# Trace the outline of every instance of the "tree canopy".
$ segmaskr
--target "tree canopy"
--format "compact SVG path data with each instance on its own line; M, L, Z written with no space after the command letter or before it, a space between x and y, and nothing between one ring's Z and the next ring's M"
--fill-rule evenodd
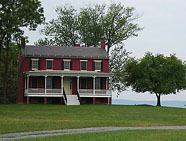
M58 7L56 10L58 16L56 20L54 19L46 23L45 27L40 32L46 36L44 39L37 40L39 41L35 44L44 45L72 46L78 42L85 46L98 46L101 40L105 40L107 47L107 52L109 52L111 47L122 42L132 36L137 36L137 32L142 29L136 24L133 22L139 17L133 13L136 8L130 7L125 7L121 3L117 4L111 4L107 8L105 4L101 5L96 5L93 7L86 7L79 10L75 10L72 6L68 6Z
M121 44L117 46L111 51L110 62L110 73L111 71L113 75L111 79L111 89L113 90L117 90L118 94L123 91L126 90L126 86L125 81L123 81L125 77L126 73L125 75L125 69L127 61L130 59L129 52L128 52L124 49L124 45L122 44Z
M161 95L175 94L180 91L185 89L186 87L186 67L185 62L183 62L174 55L169 55L171 56L167 57L161 54L154 55L151 53L146 53L146 54L143 58L139 60L131 59L127 62L125 70L127 74L125 77L125 81L127 86L131 86L134 91L139 92L150 92L151 94L155 94L157 98L157 106L161 106L160 99Z
M38 24L41 24L44 20L43 7L42 9L41 4L39 0L1 0L0 3L0 66L1 70L0 73L2 74L3 78L3 84L2 83L0 84L4 86L3 87L4 101L4 103L6 103L7 85L7 81L9 73L10 46L12 45L12 42L17 42L18 44L19 40L23 37L24 30L23 32L23 27L29 27L29 30L35 30ZM3 64L4 68L4 71L2 68L2 64ZM2 59L4 62L2 63Z

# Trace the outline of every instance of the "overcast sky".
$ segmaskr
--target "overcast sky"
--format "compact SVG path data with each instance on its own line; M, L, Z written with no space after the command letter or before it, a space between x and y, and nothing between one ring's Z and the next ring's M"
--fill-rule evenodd
M129 39L125 42L125 47L127 51L132 52L132 56L137 57L135 58L140 58L144 56L145 52L149 51L155 53L161 53L167 55L171 54L176 53L177 56L183 60L186 60L186 0L41 0L45 12L46 22L56 17L55 9L57 6L64 5L68 3L75 7L76 9L90 5L106 3L107 4L116 3L120 2L126 6L132 6L136 8L135 12L141 16L136 22L142 27L144 27L144 30L139 32L139 37L133 37ZM156 100L156 97L147 93L143 94L136 94L130 91L126 91L119 95L119 98L125 99L138 100ZM44 26L39 26L37 30L33 32L34 31L29 31L25 30L25 35L29 37L29 44L35 44L33 43L43 36L39 35L39 30ZM163 96L162 100L186 100L186 90L176 95ZM113 98L116 98L115 93L114 94Z

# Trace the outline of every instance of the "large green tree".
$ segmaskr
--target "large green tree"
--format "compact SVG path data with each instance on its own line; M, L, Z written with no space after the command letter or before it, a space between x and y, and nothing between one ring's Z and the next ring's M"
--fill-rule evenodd
M42 34L46 35L47 38L41 39L38 40L36 44L41 45L45 45L68 46L73 46L78 42L79 37L77 33L78 21L76 10L71 6L67 5L63 7L57 7L56 11L58 15L57 19L53 19L47 23L46 23L45 27L41 31Z
M22 38L24 32L23 31L23 27L29 27L29 30L35 30L38 24L41 24L44 20L43 9L39 0L2 0L0 2L0 66L1 68L2 52L3 50L5 53L4 65L3 84L4 103L6 103L7 85L8 74L9 68L9 59L10 45L13 41L17 41L16 42Z
M146 54L143 58L139 60L131 59L127 62L126 66L125 71L128 74L125 74L124 81L125 81L127 86L131 86L134 91L139 92L150 92L151 94L155 94L157 98L157 106L161 106L160 98L162 95L175 94L180 91L185 89L186 87L186 67L185 62L183 62L174 55L169 55L171 56L167 57L161 54L154 55L151 53L146 53Z
M114 46L133 36L137 36L137 32L142 29L136 24L133 22L139 17L134 14L134 7L126 7L120 3L118 4L112 4L107 7L105 4L101 5L96 5L92 7L86 7L79 10L75 10L72 6L68 6L58 7L56 11L58 15L57 19L55 21L54 19L47 23L45 28L40 32L46 36L45 39L41 39L35 44L48 45L73 45L78 42L86 46L98 46L103 39L106 43L107 47L107 51L109 54L110 49Z

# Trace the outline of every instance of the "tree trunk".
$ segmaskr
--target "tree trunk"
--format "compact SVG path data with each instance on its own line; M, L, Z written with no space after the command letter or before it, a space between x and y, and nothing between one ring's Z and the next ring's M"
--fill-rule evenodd
M161 94L156 94L157 100L157 106L161 106L160 95Z
M3 98L3 103L6 104L7 94L7 80L8 76L7 78L8 74L8 65L9 51L10 38L8 37L7 37L6 52L5 64L4 77L4 82L2 83L4 83Z

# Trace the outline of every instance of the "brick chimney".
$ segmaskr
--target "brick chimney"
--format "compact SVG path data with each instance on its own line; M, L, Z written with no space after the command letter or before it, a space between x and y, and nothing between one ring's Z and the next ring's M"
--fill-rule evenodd
M80 44L75 44L75 47L80 47Z
M101 41L101 48L105 50L105 41Z
M25 44L26 46L25 42L25 38L21 38L21 47L24 48L25 48Z

